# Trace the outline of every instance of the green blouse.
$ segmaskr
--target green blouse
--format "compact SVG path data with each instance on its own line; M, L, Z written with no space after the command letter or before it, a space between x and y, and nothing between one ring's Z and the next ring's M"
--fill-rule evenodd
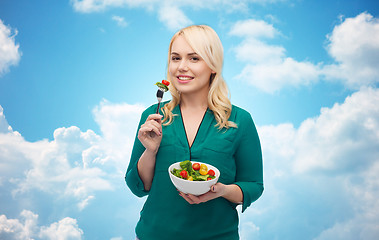
M181 197L169 178L168 167L173 163L187 160L205 162L217 167L220 171L219 183L228 184L236 184L241 188L243 195L242 212L262 195L263 189L262 155L259 138L253 120L248 112L234 105L229 120L237 124L238 128L220 129L215 126L216 122L212 110L207 110L199 128L193 144L189 147L179 106L175 106L173 112L176 116L171 124L162 128L163 135L159 150L156 157L155 173L150 191L145 191L137 169L137 162L145 149L136 136L129 165L125 177L126 182L131 191L138 197L148 196L140 215L140 219L136 227L136 234L140 240L161 240L174 239L191 240L195 239L199 240L206 239L229 240L239 239L238 230L238 215L235 204L221 197L204 203L191 205ZM138 129L145 121L148 115L155 113L157 105L153 105L143 112Z

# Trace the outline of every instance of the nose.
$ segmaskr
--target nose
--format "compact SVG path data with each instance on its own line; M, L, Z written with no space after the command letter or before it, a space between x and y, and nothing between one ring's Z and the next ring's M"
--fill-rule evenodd
M188 71L187 61L183 59L182 61L181 59L178 70L181 71Z

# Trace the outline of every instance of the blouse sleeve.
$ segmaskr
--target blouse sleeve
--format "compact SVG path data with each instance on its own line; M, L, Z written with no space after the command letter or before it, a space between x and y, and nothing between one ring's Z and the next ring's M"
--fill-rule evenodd
M148 191L144 190L144 185L139 175L138 171L137 166L139 159L145 150L145 148L139 140L138 137L138 130L137 131L137 132L134 143L128 168L126 172L125 179L127 185L132 192L134 194L139 197L142 197L148 195ZM139 124L137 129L145 122L149 114L147 109L142 114Z
M236 180L235 184L239 186L242 190L243 196L242 213L248 207L262 195L264 189L263 184L263 173L262 154L260 142L258 134L254 123L249 113L245 112L242 117L239 127L242 135L238 146L235 154L236 166Z

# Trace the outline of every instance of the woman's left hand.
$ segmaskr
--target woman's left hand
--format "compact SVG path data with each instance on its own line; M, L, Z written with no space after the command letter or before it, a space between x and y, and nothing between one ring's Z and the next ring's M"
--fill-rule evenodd
M197 204L209 201L210 200L223 196L226 188L226 185L225 185L221 183L216 183L215 185L211 186L211 187L210 191L204 194L197 196L190 194L186 194L182 192L179 192L179 195L185 199L188 203L193 204Z

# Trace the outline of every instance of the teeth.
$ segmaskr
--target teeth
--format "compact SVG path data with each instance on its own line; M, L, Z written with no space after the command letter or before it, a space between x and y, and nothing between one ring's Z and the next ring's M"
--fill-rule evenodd
M189 77L178 77L180 81L181 80L190 80L193 78Z

